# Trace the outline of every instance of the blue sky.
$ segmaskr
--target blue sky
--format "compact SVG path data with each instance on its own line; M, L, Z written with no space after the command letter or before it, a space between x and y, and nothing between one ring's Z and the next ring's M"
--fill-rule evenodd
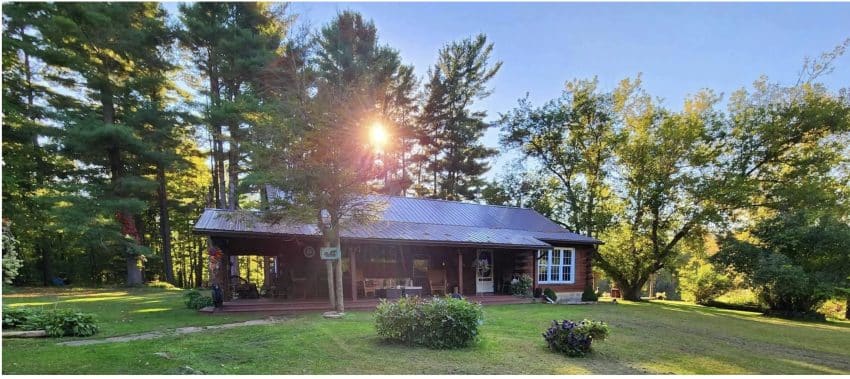
M399 50L405 63L413 64L421 78L436 60L438 50L446 43L484 32L495 45L494 56L505 63L492 83L493 95L475 106L488 111L490 122L510 109L527 93L535 104L557 97L568 79L598 77L604 90L612 88L620 79L642 73L646 89L655 96L663 98L668 107L679 109L685 96L706 87L725 94L752 83L762 74L784 83L794 83L805 56L816 56L850 37L850 3L477 3L293 3L291 10L299 16L299 21L317 28L330 20L341 10L354 9L375 22L382 42ZM823 81L832 88L850 86L850 53L838 60L838 68ZM498 146L498 130L490 130L484 141L489 146ZM502 158L494 161L491 176L509 160Z

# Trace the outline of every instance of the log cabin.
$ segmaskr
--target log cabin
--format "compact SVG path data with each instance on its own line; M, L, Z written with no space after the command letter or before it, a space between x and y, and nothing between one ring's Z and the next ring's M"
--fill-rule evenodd
M602 241L570 231L531 209L409 197L373 196L374 201L384 202L383 209L376 216L376 221L361 225L350 225L340 231L341 251L345 298L355 301L373 298L456 293L467 296L507 295L511 293L511 281L525 275L532 277L534 288L552 288L558 296L559 302L579 302L583 290L592 280L591 266L592 252ZM327 271L319 253L322 243L321 233L316 225L286 222L268 223L252 212L206 209L194 227L194 232L208 236L211 258L221 265L215 272L231 272L230 256L257 255L268 257L268 277L262 287L270 296L287 300L305 301L328 298ZM219 273L226 301L233 301L232 276Z

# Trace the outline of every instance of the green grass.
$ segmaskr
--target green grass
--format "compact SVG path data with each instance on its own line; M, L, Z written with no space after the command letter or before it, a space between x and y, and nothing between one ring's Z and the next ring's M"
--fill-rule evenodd
M3 340L3 374L161 374L180 373L184 365L209 374L555 374L582 373L660 373L699 374L712 373L817 374L850 373L850 322L809 323L767 318L754 313L716 309L675 302L650 302L576 306L533 304L486 306L481 341L473 347L452 351L440 351L385 344L376 338L370 312L352 312L343 320L324 320L317 314L299 315L282 324L246 327L151 340L75 347L55 346L56 340ZM56 294L41 296L37 293L4 295L4 303L12 304L61 302L99 315L103 322L100 337L192 325L233 322L237 317L199 315L182 307L181 291L145 290L82 291L78 294ZM549 352L541 335L552 319L600 319L611 325L611 338L594 346L595 352L586 358L570 358ZM158 357L156 352L167 352L171 358Z

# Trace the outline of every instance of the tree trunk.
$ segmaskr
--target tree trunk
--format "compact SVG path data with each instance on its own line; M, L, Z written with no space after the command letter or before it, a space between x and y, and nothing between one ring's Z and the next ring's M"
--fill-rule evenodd
M344 312L344 303L343 280L343 276L341 254L341 249L340 252L340 259L335 261L336 271L336 276L335 280L336 284L336 291L337 299L336 310L341 313ZM335 248L340 249L339 242Z
M171 253L171 234L167 202L167 185L164 165L161 162L157 164L157 169L159 214L160 220L159 224L162 247L162 252L165 275L165 281L174 285L174 276L173 263Z
M850 295L848 295L846 299L845 310L845 320L850 320Z
M136 255L128 255L126 259L127 271L127 285L138 285L142 283L142 274L141 270L139 266L139 257Z
M197 258L195 264L195 275L194 273L195 284L194 282L196 288L201 288L203 285L203 264L205 256L204 255L204 247L202 244L198 244L197 249ZM214 273L210 272L210 281L213 282L213 274Z
M239 148L236 139L237 132L231 128L231 137L228 155L229 160L228 171L228 209L234 210L239 208L237 188L238 184L239 164Z
M328 283L329 300L330 304L333 309L337 309L336 304L335 290L334 281L334 273L333 262L330 260L326 260L327 277Z
M623 299L633 301L640 301L643 287L646 283L648 279L646 278L642 278L631 284L624 283L622 284L618 283L619 288L620 287Z

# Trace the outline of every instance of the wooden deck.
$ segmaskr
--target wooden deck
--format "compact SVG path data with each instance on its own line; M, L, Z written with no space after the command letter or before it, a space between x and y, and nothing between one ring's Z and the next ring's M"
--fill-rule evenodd
M328 300L287 300L262 298L260 299L248 299L236 300L224 303L222 309L216 309L215 313L219 314L228 313L250 313L273 314L300 313L332 310ZM468 300L481 303L483 305L506 304L523 304L531 302L530 298L523 298L507 295L487 295L485 296L467 296ZM372 310L377 306L379 299L371 298L369 299L360 299L356 301L346 300L344 304L346 310Z

